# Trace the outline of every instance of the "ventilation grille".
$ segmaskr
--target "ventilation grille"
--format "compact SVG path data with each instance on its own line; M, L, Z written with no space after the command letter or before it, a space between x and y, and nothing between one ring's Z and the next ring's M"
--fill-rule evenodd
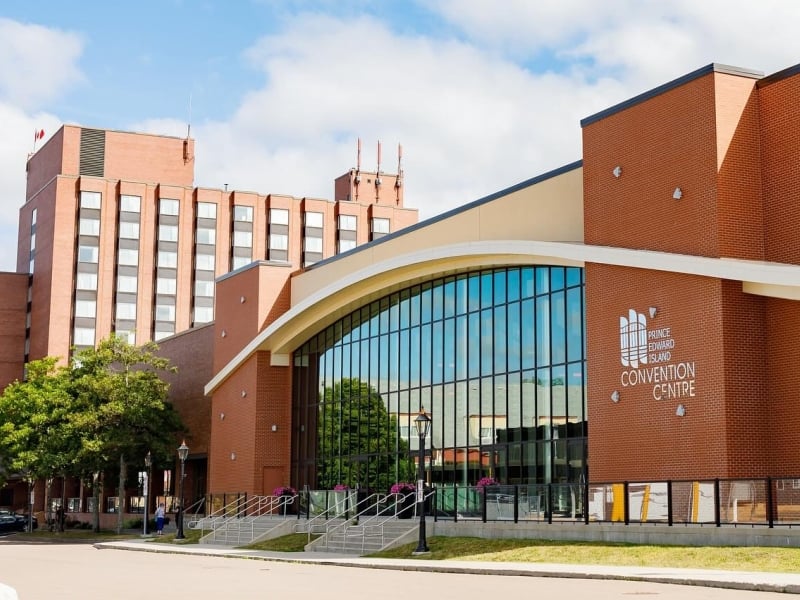
M105 130L87 129L83 128L81 132L80 161L79 171L80 175L100 177L104 177Z

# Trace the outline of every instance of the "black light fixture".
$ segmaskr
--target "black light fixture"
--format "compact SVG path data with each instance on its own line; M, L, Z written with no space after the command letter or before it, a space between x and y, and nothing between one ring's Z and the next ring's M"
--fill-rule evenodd
M188 456L189 449L184 440L181 445L177 450L181 465L181 473L179 485L178 527L178 530L175 539L185 539L184 530L184 489L185 467L185 462Z
M151 474L152 460L151 452L149 450L144 459L146 470L145 469L144 492L145 499L144 502L143 535L148 535L148 520L149 498L149 494Z
M425 440L429 431L431 420L422 407L414 422L418 434L419 440L418 476L417 487L417 497L420 520L419 525L419 533L418 548L412 553L416 555L429 553L426 536L425 509L424 465L425 459Z

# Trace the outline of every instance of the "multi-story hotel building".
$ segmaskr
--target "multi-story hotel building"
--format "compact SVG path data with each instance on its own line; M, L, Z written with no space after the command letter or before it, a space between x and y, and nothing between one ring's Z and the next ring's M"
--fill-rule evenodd
M26 201L21 209L17 272L31 273L24 360L50 355L66 357L72 347L92 346L113 332L127 337L133 344L163 338L214 321L215 278L258 260L277 266L284 275L417 222L417 210L404 208L402 175L352 170L335 181L335 201L194 187L194 140L65 125L29 160Z

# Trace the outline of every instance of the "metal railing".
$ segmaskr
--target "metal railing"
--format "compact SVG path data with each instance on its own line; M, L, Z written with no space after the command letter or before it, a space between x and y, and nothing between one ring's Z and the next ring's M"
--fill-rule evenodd
M330 547L330 540L334 538L337 533L341 533L346 537L346 528L356 525L363 516L369 519L382 513L389 505L386 503L387 495L378 493L374 493L357 502L354 508L354 516L350 518L345 518L342 522L331 524L329 523L325 531L324 546L328 550Z
M294 533L307 533L307 543L311 543L311 536L315 533L326 533L330 519L349 518L350 507L357 505L357 490L350 490L339 492L331 492L324 490L315 492L309 491L304 492L306 509L304 512L307 520L298 522L294 527ZM324 505L315 510L312 501L312 494L317 495L324 494ZM334 503L330 503L330 494L333 495ZM299 518L303 511L298 511ZM309 516L314 513L313 517Z

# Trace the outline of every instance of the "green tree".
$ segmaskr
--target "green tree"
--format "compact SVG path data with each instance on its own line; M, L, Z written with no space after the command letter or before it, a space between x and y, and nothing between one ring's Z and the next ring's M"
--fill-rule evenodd
M346 378L325 389L318 435L321 460L318 473L320 486L330 490L337 484L366 487L378 491L387 491L394 482L413 479L414 464L409 455L409 444L400 437L397 416L389 414L380 395L373 387L357 378Z
M84 350L76 354L73 360L72 391L81 409L75 420L81 433L79 449L75 457L75 464L82 474L96 473L114 463L119 464L118 497L124 502L127 464L131 457L143 457L149 449L156 460L171 456L177 434L184 431L179 415L167 400L168 385L160 375L175 370L166 359L157 355L158 346L151 341L141 346L134 346L113 335L94 348ZM99 528L99 503L95 498L95 529ZM118 513L117 530L122 528L122 504Z
M70 391L70 374L67 368L57 366L57 359L50 357L30 362L27 367L27 380L17 381L7 386L0 401L0 472L24 475L30 484L37 479L43 479L49 484L55 476L65 477L72 474L73 458L77 450L79 441L74 420L75 403Z

